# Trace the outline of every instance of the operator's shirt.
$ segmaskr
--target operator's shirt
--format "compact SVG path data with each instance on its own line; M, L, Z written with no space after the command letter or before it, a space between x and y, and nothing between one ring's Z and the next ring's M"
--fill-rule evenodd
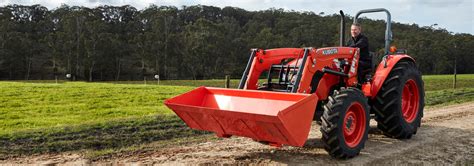
M360 48L360 61L371 62L372 58L370 57L369 50L369 46L368 39L365 35L361 34L359 34L359 35L354 38L355 37L351 37L349 41L348 41L346 46L356 48L354 47Z

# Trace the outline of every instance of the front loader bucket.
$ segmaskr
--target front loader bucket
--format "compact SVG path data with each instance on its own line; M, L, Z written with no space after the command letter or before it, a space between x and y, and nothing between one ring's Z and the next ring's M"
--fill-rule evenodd
M270 92L266 91L231 89L200 87L191 91L173 98L166 100L165 104L171 109L190 127L194 129L216 132L219 137L229 137L233 135L248 137L258 141L265 141L277 146L282 145L303 146L308 136L316 105L318 100L316 95L289 93Z

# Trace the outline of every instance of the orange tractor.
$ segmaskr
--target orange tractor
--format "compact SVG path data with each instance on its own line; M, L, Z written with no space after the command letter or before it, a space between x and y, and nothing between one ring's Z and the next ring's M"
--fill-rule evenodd
M416 67L414 59L400 51L390 50L391 32L391 15L386 9L370 9L360 11L355 15L354 24L361 13L384 12L388 15L385 36L385 54L378 67L373 66L372 73L368 75L365 82L358 82L357 75L359 60L359 48L344 47L344 15L341 10L341 32L340 47L317 48L301 48L253 49L239 85L238 89L232 89L201 87L167 100L164 103L177 114L190 128L214 132L220 137L241 136L251 138L256 141L263 142L279 147L283 145L298 146L303 146L307 140L313 119L319 121L324 147L330 155L336 158L348 158L358 155L363 147L368 137L369 123L372 113L377 121L377 127L387 136L400 139L410 139L420 125L424 106L424 90L420 72ZM259 83L259 78L267 74L266 81Z

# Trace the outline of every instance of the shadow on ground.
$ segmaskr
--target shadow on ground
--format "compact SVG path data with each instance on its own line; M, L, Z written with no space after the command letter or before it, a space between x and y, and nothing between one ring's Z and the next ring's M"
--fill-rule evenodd
M0 135L0 159L9 157L45 153L54 153L70 151L85 150L97 150L126 147L158 141L207 134L207 132L198 131L189 129L177 116L170 115L158 116L145 118L135 119L120 120L92 125L83 125L71 127L65 127L53 129L16 132L8 135Z

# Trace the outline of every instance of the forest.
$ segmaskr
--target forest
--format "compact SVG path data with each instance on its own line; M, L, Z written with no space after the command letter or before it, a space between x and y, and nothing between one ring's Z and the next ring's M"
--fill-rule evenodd
M0 80L40 80L65 79L65 74L72 74L72 80L89 81L110 81L151 79L154 75L159 74L161 79L207 79L222 78L229 74L232 78L239 78L246 65L251 48L308 47L320 47L338 46L340 19L337 14L330 14L279 9L274 8L258 11L249 11L234 7L226 7L222 8L202 5L177 7L151 5L141 10L131 6L101 6L93 8L63 5L52 10L40 5L25 6L21 5L0 6ZM454 33L440 27L393 22L393 45L407 50L409 55L413 56L423 74L451 74L456 69L458 73L474 73L474 54L472 50L474 43L474 35L464 33ZM363 17L361 21L363 33L369 37L370 51L381 57L383 50L385 26L384 20L375 20ZM346 14L347 29L345 36L349 36L349 27L353 17ZM393 20L397 20L396 14L392 13Z

